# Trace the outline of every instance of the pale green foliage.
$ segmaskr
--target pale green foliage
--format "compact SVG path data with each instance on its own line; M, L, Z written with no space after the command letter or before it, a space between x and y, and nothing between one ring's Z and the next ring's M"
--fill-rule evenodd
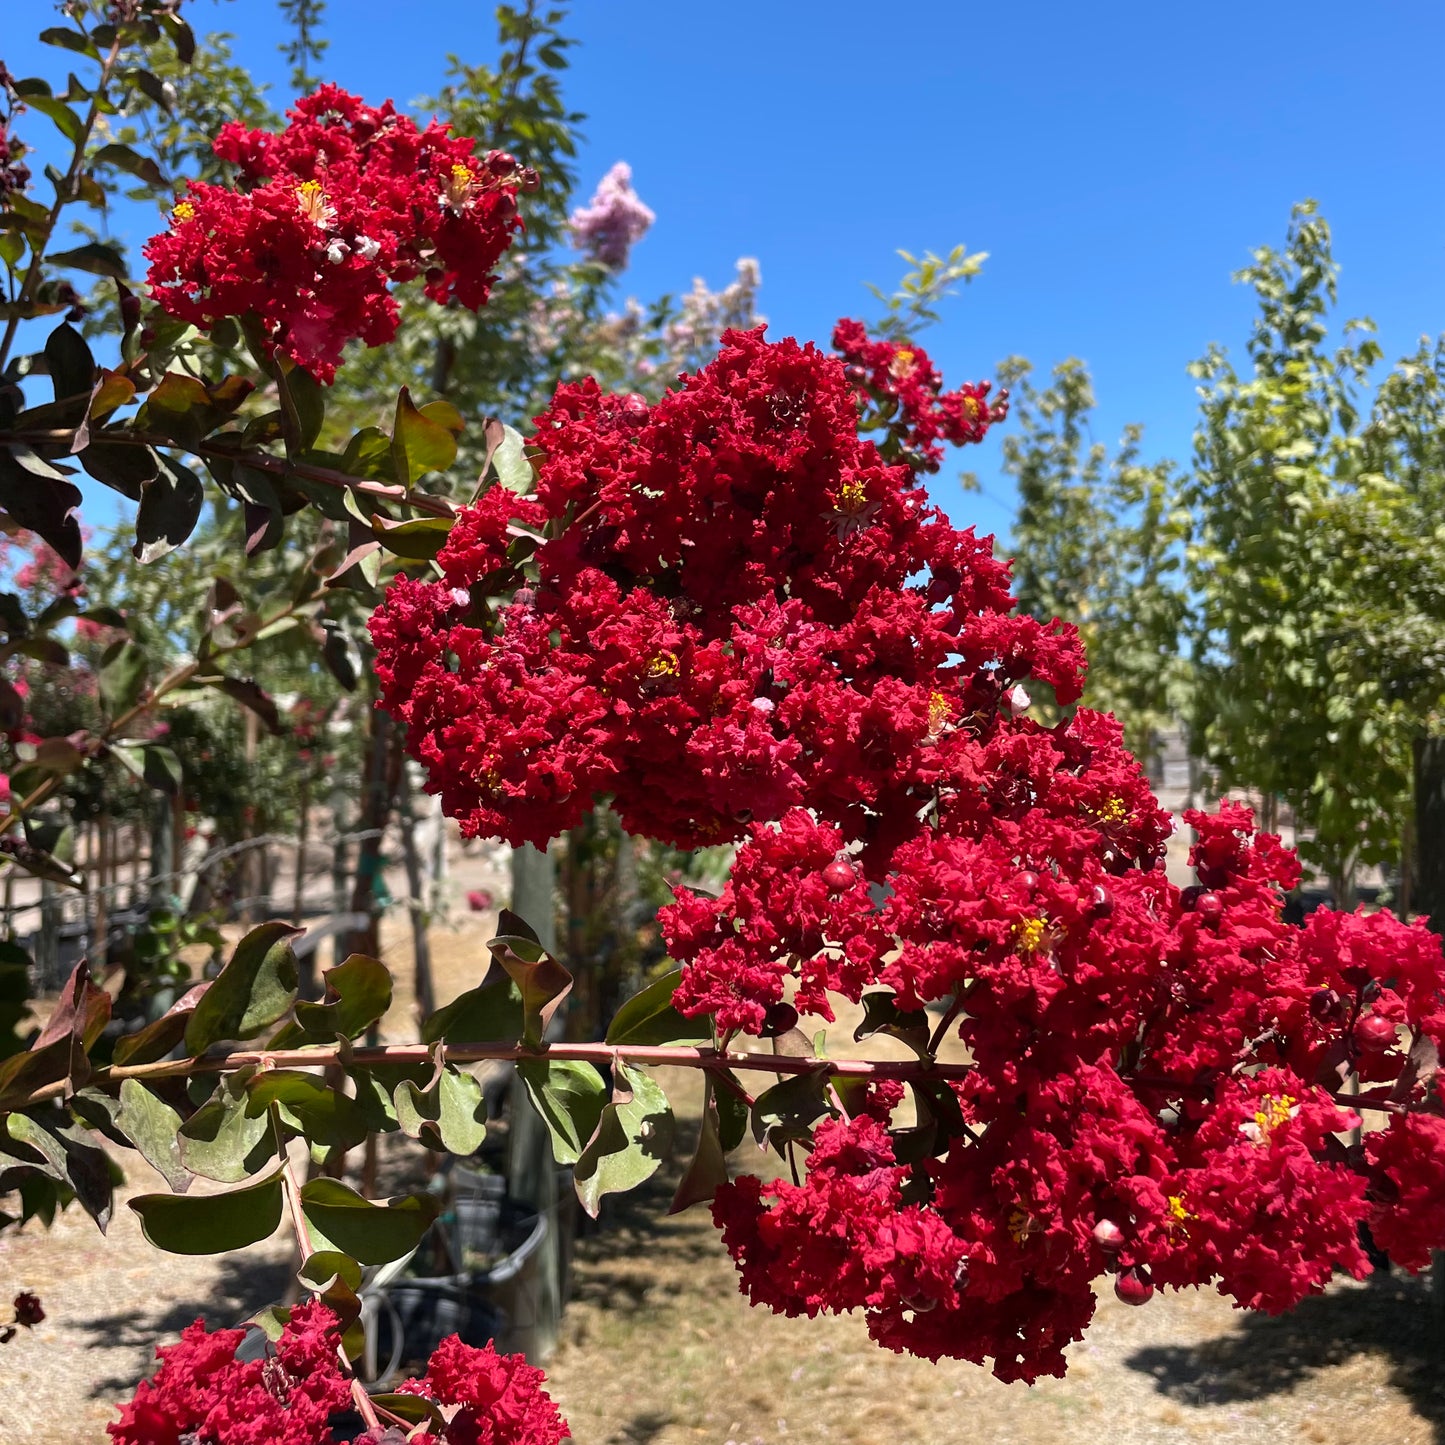
M1003 442L1003 470L1016 480L1019 507L1012 538L1019 610L1045 619L1059 617L1078 623L1089 657L1085 705L1118 715L1133 750L1147 756L1160 732L1177 716L1187 694L1188 669L1177 648L1185 604L1180 577L1180 519L1172 509L1177 482L1170 462L1143 465L1138 458L1143 428L1130 425L1111 459L1105 444L1090 439L1089 426L1096 399L1085 363L1070 358L1054 368L1050 386L1039 390L1030 380L1031 363L1015 356L999 364L999 380L1012 389L1011 427Z
M1372 414L1364 409L1368 373L1382 355L1368 322L1350 322L1333 351L1326 345L1328 314L1337 299L1328 225L1307 202L1295 209L1284 253L1263 247L1236 279L1252 286L1260 303L1242 376L1218 346L1190 369L1202 384L1194 469L1182 496L1191 518L1187 573L1195 605L1191 642L1199 677L1190 732L1224 787L1242 787L1287 801L1307 834L1301 850L1334 880L1337 894L1346 896L1357 864L1395 861L1409 810L1410 737L1426 724L1441 701L1439 492L1442 391L1439 348L1404 361L1379 389Z
M902 249L897 253L912 269L904 275L897 290L889 295L870 282L869 289L884 305L884 312L870 328L875 335L894 342L907 341L919 331L938 322L937 304L954 293L957 281L970 282L981 270L988 252L968 254L963 244L952 247L946 259L929 251L921 259Z

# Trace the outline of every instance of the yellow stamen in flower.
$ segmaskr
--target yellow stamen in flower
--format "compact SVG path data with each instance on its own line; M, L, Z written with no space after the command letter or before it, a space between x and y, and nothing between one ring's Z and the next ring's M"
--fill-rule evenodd
M1291 1110L1295 1102L1291 1095L1265 1096L1255 1115L1255 1122L1261 1129L1270 1130L1283 1124L1291 1117Z
M472 771L472 779L483 792L494 792L501 782L500 774L497 768L497 759L490 755L483 759L480 765Z
M174 221L181 222L187 222L193 219L196 213L194 205L188 200L182 200L174 206L171 214Z
M913 370L915 358L915 353L908 349L899 349L895 353L889 367L890 374L897 380L902 380L907 378Z
M852 479L843 483L838 492L838 511L848 515L854 515L861 512L867 504L868 499L865 485L856 479Z
M1298 1114L1300 1108L1293 1096L1287 1095L1266 1095L1261 1098L1252 1119L1239 1124L1240 1132L1256 1144L1267 1144L1272 1132Z
M444 204L454 209L459 209L465 206L471 194L475 178L470 168L463 163L454 163L450 169L449 176L445 184L442 199Z
M647 665L644 675L652 681L675 676L679 673L679 664L677 656L669 651L662 651L651 659Z
M1168 1197L1167 1201L1169 1212L1174 1222L1181 1225L1194 1217L1187 1209L1182 1195L1173 1195Z
M1111 797L1102 804L1092 810L1095 817L1098 821L1106 823L1117 823L1122 821L1128 816L1128 810L1124 801L1117 797Z
M1014 925L1013 934L1018 951L1022 954L1028 955L1039 951L1044 941L1047 930L1045 920L1040 917L1031 917L1020 920Z
M976 398L971 395L965 394L962 400L962 405L970 420L976 421L979 415L980 407Z
M1034 1230L1035 1222L1025 1210L1017 1206L1010 1210L1007 1221L1008 1230L1015 1243L1021 1245L1025 1243Z
M329 203L321 183L315 180L309 180L301 183L296 192L300 213L307 220L320 227L328 227L335 219L335 210Z
M930 696L928 710L929 736L937 736L952 718L952 703L946 695L935 690Z

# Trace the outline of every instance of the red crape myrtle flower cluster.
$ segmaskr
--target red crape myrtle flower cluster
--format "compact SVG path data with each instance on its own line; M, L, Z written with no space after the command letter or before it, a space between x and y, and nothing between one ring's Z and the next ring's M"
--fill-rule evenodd
M1445 1241L1445 1134L1428 1046L1445 1041L1442 946L1424 927L1377 916L1319 914L1301 931L1280 918L1299 865L1238 806L1191 816L1198 886L1179 891L1162 868L1170 828L1113 719L1081 708L1052 727L1033 719L1026 683L1068 705L1079 697L1085 664L1075 629L1013 614L1006 563L931 507L914 474L860 439L854 385L838 358L757 332L727 335L718 359L653 406L582 383L562 386L533 439L541 453L535 499L494 489L462 514L439 558L440 580L399 579L372 622L384 699L464 832L544 844L605 793L629 829L680 846L739 841L730 883L716 900L681 889L661 920L670 952L684 967L676 1004L730 1032L766 1034L793 1008L831 1018L830 996L893 995L898 1011L937 1005L976 1066L962 1081L914 1085L910 1111L929 1126L900 1133L901 1084L831 1094L801 1183L741 1179L718 1190L713 1210L751 1298L789 1315L861 1308L880 1343L925 1356L987 1361L1006 1380L1056 1373L1095 1309L1094 1281L1112 1275L1120 1298L1143 1304L1158 1286L1216 1282L1244 1306L1282 1311L1341 1271L1367 1273L1362 1226L1410 1268ZM1352 1070L1390 1123L1353 1148L1340 1138L1358 1119L1333 1097Z
M920 471L936 472L943 458L943 442L960 445L981 441L991 425L1006 419L1009 393L1004 389L992 403L988 399L991 383L968 383L945 393L941 375L922 348L869 338L863 322L843 318L834 326L833 345L847 365L847 374L868 417L897 440L910 463Z
M206 1330L200 1319L185 1330L178 1344L158 1350L162 1364L153 1379L142 1382L118 1421L106 1427L116 1445L332 1445L331 1417L351 1406L351 1383L340 1367L338 1319L325 1305L314 1303L294 1307L280 1337L263 1358L243 1361L235 1357L245 1329ZM557 1445L570 1435L554 1404L542 1388L545 1376L523 1359L465 1345L454 1336L444 1340L431 1357L426 1374L398 1387L436 1403L446 1423L444 1428L414 1434L367 1432L360 1441L409 1440L415 1445Z
M234 166L244 190L193 182L172 212L170 228L147 243L148 283L163 309L204 329L227 317L256 316L269 345L325 383L333 378L344 344L355 337L376 346L394 337L400 315L388 285L423 277L427 296L476 309L487 301L496 264L520 227L516 193L536 184L535 175L503 151L476 157L473 144L435 121L422 129L388 102L377 109L329 83L295 104L285 130L276 135L227 122L213 145L217 156Z

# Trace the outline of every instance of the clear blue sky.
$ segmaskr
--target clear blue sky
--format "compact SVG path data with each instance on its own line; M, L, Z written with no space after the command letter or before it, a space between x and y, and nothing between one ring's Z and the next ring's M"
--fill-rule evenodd
M1437 104L1445 63L1445 7L1436 0L1388 0L1367 6L1320 0L1305 5L1120 3L862 5L855 0L585 1L572 7L571 31L580 39L567 80L568 99L587 116L582 189L587 192L615 158L631 162L639 191L660 219L636 253L627 288L642 297L686 287L697 273L719 286L741 254L759 257L772 331L825 339L836 316L867 309L866 279L890 285L901 269L894 248L945 250L960 240L991 255L983 276L960 294L926 342L953 381L985 375L1002 355L1024 353L1042 369L1071 354L1089 362L1101 401L1097 436L1111 442L1127 420L1146 423L1146 455L1187 456L1195 402L1185 365L1213 339L1243 348L1249 299L1228 281L1256 244L1281 242L1292 201L1313 195L1334 227L1344 311L1374 316L1391 357L1445 326L1445 143ZM483 59L495 48L490 6L471 0L330 0L324 73L373 100L407 101L436 88L447 52ZM196 28L235 30L239 57L288 99L280 20L270 0L195 1L186 10ZM0 51L20 74L37 53L29 38L54 9L40 0L8 0ZM957 519L1004 531L1008 510L988 498L962 497L944 474L934 489ZM990 443L964 458L1004 498Z

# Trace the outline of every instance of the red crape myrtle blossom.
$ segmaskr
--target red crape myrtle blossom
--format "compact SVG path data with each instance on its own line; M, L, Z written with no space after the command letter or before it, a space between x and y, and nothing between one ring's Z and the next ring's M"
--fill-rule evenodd
M579 819L597 793L609 793L628 828L685 846L729 841L793 806L810 807L875 848L912 830L912 815L933 798L959 721L998 711L1009 688L1027 676L1043 677L1066 702L1080 689L1083 660L1074 630L1008 615L1007 571L971 533L956 532L912 485L908 468L888 465L857 434L857 410L839 362L792 340L768 344L760 332L730 333L717 360L651 408L638 398L604 396L593 381L561 386L534 439L543 454L535 502L495 489L462 518L438 558L442 580L398 582L371 623L387 706L408 724L408 743L466 833L540 842ZM536 585L524 580L519 563L535 548ZM513 604L494 609L487 599L520 586ZM514 534L551 529L546 541Z
M448 1424L441 1433L424 1432L406 1437L414 1445L528 1445L557 1445L571 1434L543 1386L545 1372L527 1363L522 1355L499 1355L490 1344L484 1348L468 1346L452 1335L437 1347L422 1378L405 1381L398 1390L427 1398L440 1406Z
M185 1329L178 1344L158 1350L162 1365L153 1378L140 1384L133 1400L123 1407L121 1420L106 1427L116 1445L300 1445L331 1445L330 1417L350 1402L350 1381L343 1376L337 1351L339 1336L335 1314L321 1304L295 1306L280 1337L264 1359L237 1361L234 1353L247 1331L227 1328L208 1333L200 1319Z
M235 166L243 190L192 182L172 213L171 227L147 243L148 282L158 303L170 313L205 329L225 317L255 316L267 344L326 383L332 379L344 344L355 337L374 347L394 337L400 317L389 284L424 277L427 296L477 309L488 300L495 265L521 225L515 196L536 178L509 155L495 150L478 159L471 140L454 136L438 121L421 128L387 102L377 109L333 85L325 85L293 107L286 129L278 135L226 123L213 145L217 156Z
M957 445L981 441L990 426L1007 418L1009 393L1004 389L994 402L988 402L991 383L972 383L944 393L942 377L924 350L916 345L869 339L864 323L844 318L836 324L832 339L834 348L846 363L860 404L877 412L878 424L890 430L919 471L937 472L943 456L943 441Z
M142 1382L119 1421L106 1427L116 1445L332 1445L331 1416L350 1407L352 1384L340 1367L338 1318L320 1302L294 1306L279 1339L262 1360L239 1361L235 1351L247 1332L241 1328L208 1332L200 1319L186 1329L178 1344L158 1350L162 1365L151 1380ZM546 1376L520 1357L467 1346L452 1335L437 1346L424 1377L406 1381L399 1389L425 1397L440 1406L447 1423L441 1431L406 1435L376 1431L361 1435L360 1441L407 1439L418 1445L556 1445L570 1433L542 1386Z
M538 422L536 498L494 489L463 513L439 558L440 578L399 580L371 622L384 698L463 831L543 844L606 794L629 829L677 845L737 841L733 875L717 899L679 888L660 925L681 974L675 1004L728 1034L775 1035L794 1010L833 1018L833 998L941 1013L926 1054L952 1036L974 1064L966 1078L915 1082L905 1134L902 1088L820 1090L806 1173L773 1185L744 1177L716 1192L714 1212L751 1298L789 1315L862 1308L875 1339L894 1350L986 1362L1006 1380L1057 1374L1093 1312L1100 1278L1136 1305L1164 1286L1215 1282L1245 1307L1283 1311L1341 1271L1366 1273L1363 1227L1413 1268L1445 1240L1441 1102L1431 1050L1445 1022L1445 955L1433 934L1383 916L1316 914L1302 930L1281 918L1299 863L1239 805L1189 815L1197 886L1175 888L1162 866L1171 826L1113 718L1077 708L1084 662L1074 628L1014 615L1006 564L930 506L912 471L861 439L854 386L840 359L756 332L728 334L718 359L654 405L569 383ZM1366 1084L1360 1102L1407 1111L1360 1150L1340 1138L1357 1120L1336 1096L1352 1071ZM1049 727L1033 716L1029 691L1048 689L1066 711Z

